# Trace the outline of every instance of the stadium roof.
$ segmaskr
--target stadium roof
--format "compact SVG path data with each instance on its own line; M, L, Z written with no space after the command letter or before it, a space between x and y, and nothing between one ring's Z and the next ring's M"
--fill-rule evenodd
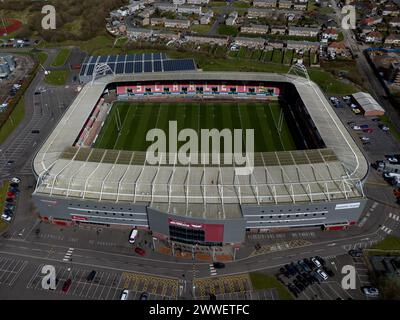
M170 59L163 53L141 53L139 54L113 55L103 56L90 56L85 59L80 70L80 76L82 80L85 77L92 77L96 64L107 64L115 74L129 74L155 72L189 71L193 71L197 69L193 59ZM109 70L107 74L112 74Z
M264 73L218 72L201 72L167 73L157 73L135 75L135 81L188 80L230 80L290 82L295 85L327 148L315 150L265 153L256 155L254 173L247 176L239 176L234 173L234 167L218 166L191 166L181 167L173 165L151 166L143 165L145 154L136 152L71 147L108 83L115 82L132 81L132 76L106 76L97 80L91 85L85 86L46 141L34 159L34 170L39 177L35 194L57 197L70 197L97 200L137 202L146 203L155 208L176 214L197 217L206 216L212 219L241 217L240 205L275 204L322 201L363 197L361 181L369 171L367 161L346 129L337 116L317 85L303 78L295 76Z
M353 97L366 113L368 112L375 111L383 112L384 113L385 111L375 99L368 93L363 92L359 92L352 95Z

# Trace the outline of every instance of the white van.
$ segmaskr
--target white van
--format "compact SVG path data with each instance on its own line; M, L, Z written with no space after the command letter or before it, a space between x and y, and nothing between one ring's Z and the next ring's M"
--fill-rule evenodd
M134 244L138 233L138 230L137 229L133 229L130 234L129 241L129 243Z

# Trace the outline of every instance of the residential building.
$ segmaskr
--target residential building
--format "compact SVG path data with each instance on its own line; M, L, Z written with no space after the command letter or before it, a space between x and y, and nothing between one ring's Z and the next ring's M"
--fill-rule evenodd
M193 14L199 14L199 16L202 12L202 8L201 6L189 5L180 5L182 6L178 6L177 11L178 9L178 13Z
M249 19L256 18L269 18L273 16L274 14L274 13L271 9L261 8L249 8L247 12L247 16Z
M396 17L392 18L389 22L389 25L392 27L400 27L400 17Z
M240 33L255 34L267 34L269 30L269 26L267 25L260 25L252 24L249 26L242 26L240 30L242 32Z
M287 49L309 50L317 51L319 49L320 45L320 43L319 42L305 41L288 40L287 39L286 44Z
M186 0L187 4L200 5L205 5L209 4L209 0Z
M223 45L227 45L228 43L228 37L224 36L208 36L196 35L190 34L192 35L186 35L185 38L187 41L194 42L200 44L210 44Z
M235 39L235 44L246 47L260 49L264 48L266 40L262 38L238 37L235 38Z
M293 4L293 8L296 10L304 11L308 8L307 7L308 2L295 1Z
M282 35L286 34L286 26L271 26L270 29L271 34L276 34L274 35L278 34Z
M384 42L385 45L395 46L399 46L400 44L400 35L398 34L389 34L391 35L387 36Z
M309 37L316 37L319 33L320 32L319 28L307 27L289 27L289 34L290 36Z
M189 28L191 24L190 20L184 19L165 19L164 24L165 27L168 28L176 28L185 29Z
M329 44L327 49L328 53L328 54L333 55L333 54L337 55L342 54L346 54L348 51L344 42L342 41L340 42L333 42Z
M364 18L361 22L362 24L370 26L371 25L375 25L383 22L383 17L381 16L369 16L371 17Z
M278 7L281 9L291 9L292 7L292 0L279 0Z
M276 8L277 6L277 0L254 0L253 2L253 6L255 7L266 8Z
M325 29L322 33L322 39L333 40L337 40L339 36L337 29L329 28L327 29Z
M163 12L176 12L177 8L177 5L170 3L163 2L159 2L154 4L154 8L155 8Z
M213 11L208 11L210 12L204 13L202 14L200 18L200 24L206 25L204 24L209 24L214 15Z
M237 21L238 17L238 12L236 11L232 11L234 12L231 12L225 22L227 24L225 25L231 26L235 25Z
M373 31L369 33L365 36L365 42L368 43L378 43L382 42L383 38L383 36L381 32L377 31Z

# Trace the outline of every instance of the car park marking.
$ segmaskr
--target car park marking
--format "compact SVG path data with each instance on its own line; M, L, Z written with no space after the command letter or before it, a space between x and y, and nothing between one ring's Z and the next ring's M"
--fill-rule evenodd
M210 268L210 272L211 276L216 276L217 274L217 272L213 265L214 264L210 264L209 266Z

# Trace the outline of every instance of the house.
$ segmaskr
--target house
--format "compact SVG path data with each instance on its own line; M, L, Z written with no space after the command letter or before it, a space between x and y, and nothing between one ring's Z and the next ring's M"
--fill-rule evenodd
M304 41L288 40L287 39L286 44L287 49L304 50L310 50L317 51L319 48L320 46L320 42Z
M265 44L265 39L261 38L240 37L239 37L236 37L235 40L235 44L246 47L253 48L261 49L264 48Z
M400 44L400 35L398 34L389 34L391 35L387 36L384 42L385 45L394 46L399 46Z
M232 11L234 12L231 12L225 22L227 24L225 25L231 26L235 25L238 18L238 12L236 11Z
M199 16L202 12L202 8L201 6L189 5L182 5L177 7L179 8L177 9L178 13L193 14L199 14Z
M186 35L185 38L187 41L196 43L201 44L210 44L223 45L227 45L228 43L228 37L224 36L208 36L196 35L190 34L192 35Z
M378 43L382 42L383 38L383 34L378 31L373 31L369 33L365 36L365 42L368 43Z
M266 8L276 8L277 4L277 0L254 0L253 2L253 6L255 7Z
M325 29L322 33L322 39L333 40L337 40L339 36L337 29L331 28L327 28L329 29Z
M393 4L387 4L382 10L382 15L385 16L398 16L399 14L399 7Z
M300 1L295 1L293 5L293 8L296 10L304 11L308 8L307 7L308 2Z
M371 16L363 19L362 19L361 23L368 26L375 25L383 22L383 17L381 16Z
M154 8L158 9L159 11L166 12L176 12L177 8L177 5L170 3L163 2L159 2L154 4Z
M200 5L205 5L209 4L209 0L186 0L187 4Z
M148 7L146 8L140 12L138 14L139 17L144 18L150 18L150 16L154 14L155 10L156 9L152 7Z
M319 28L305 27L289 27L289 34L290 36L309 37L316 37L319 33L320 32Z
M247 12L247 16L249 19L256 18L269 18L273 16L274 14L274 13L271 9L261 8L249 8Z
M267 45L272 48L279 49L283 48L284 46L284 42L281 40L268 40L268 41Z
M190 20L184 19L165 19L164 22L164 26L167 28L176 28L185 29L189 28L191 24Z
M392 18L389 22L389 24L390 26L395 28L396 27L400 27L400 17L396 17Z
M182 5L186 3L186 0L173 0L173 4L176 5Z
M281 9L291 9L292 7L292 0L279 0L278 7Z
M164 18L151 18L150 21L151 26L164 26L165 20Z
M277 34L284 35L286 32L286 26L271 26L270 29L271 34Z
M240 30L242 32L240 33L255 34L267 34L269 30L269 29L268 25L262 25L252 24L249 26L242 26Z
M346 54L348 50L347 49L345 44L342 40L341 42L333 42L330 44L329 44L327 49L328 53L329 54L331 55Z
M361 25L359 29L360 29L361 34L365 36L367 34L371 32L376 30L376 27L372 25L370 26L365 25Z
M200 24L208 24L212 21L211 20L214 15L213 11L208 11L210 12L204 13L202 14L200 18Z

